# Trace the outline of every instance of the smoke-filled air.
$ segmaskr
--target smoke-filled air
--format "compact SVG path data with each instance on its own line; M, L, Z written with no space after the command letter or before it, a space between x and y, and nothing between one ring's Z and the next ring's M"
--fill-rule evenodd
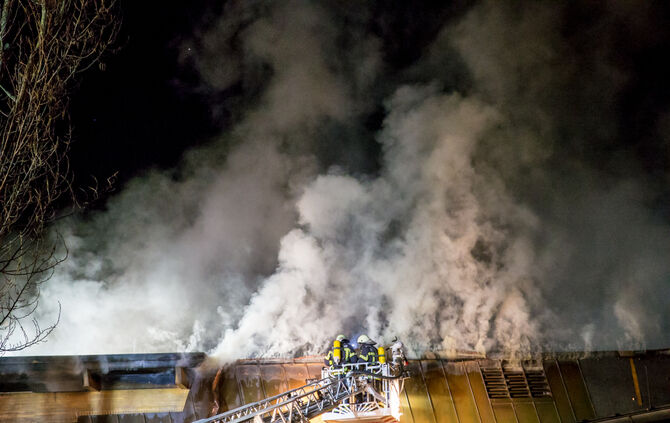
M657 207L668 194L667 178L647 171L621 124L621 100L631 80L619 59L621 37L641 45L651 42L648 27L657 24L649 6L631 1L578 6L556 2L483 2L446 15L425 16L428 35L409 57L392 58L387 21L402 18L403 10L374 10L364 2L295 1L229 1L220 16L212 17L193 36L179 40L182 65L197 68L201 89L222 93L234 85L245 94L236 100L231 124L220 135L185 153L177 168L147 170L122 186L101 210L62 221L53 229L65 237L69 257L43 289L38 316L47 323L62 309L59 325L46 341L23 354L80 354L203 350L224 360L246 357L287 357L323 353L336 334L366 334L382 344L398 336L415 357L430 351L474 350L482 353L655 348L670 346L670 227L667 208ZM670 112L654 117L647 133L668 151ZM571 26L566 22L576 14L590 16ZM210 104L213 116L229 104ZM402 44L403 33L391 37Z

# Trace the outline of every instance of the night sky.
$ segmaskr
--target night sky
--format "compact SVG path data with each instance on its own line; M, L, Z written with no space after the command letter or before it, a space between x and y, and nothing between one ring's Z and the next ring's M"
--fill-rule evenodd
M85 186L119 172L115 186L88 210L59 225L69 249L69 258L43 292L44 317L52 316L57 301L64 301L61 322L41 353L74 353L204 350L225 358L319 352L333 333L369 334L382 340L398 334L415 354L430 349L502 350L652 348L670 344L670 83L670 6L667 2L403 1L198 1L180 4L124 0L118 50L105 56L103 69L87 71L73 94L71 115L75 133L70 156L76 184ZM79 308L67 303L97 305Z
M270 78L270 71L260 77L259 86L245 86L241 81L221 91L202 81L185 44L207 30L222 10L222 3L197 1L184 5L166 5L153 2L139 2L122 1L123 21L118 53L107 55L104 72L95 69L86 74L74 97L72 112L76 141L73 145L72 160L79 178L89 175L102 179L118 171L121 184L129 178L150 167L170 168L177 165L183 152L190 147L203 144L238 121L243 108L254 101L263 80ZM422 48L433 38L444 23L468 9L465 1L447 5L442 2L428 2L420 7L410 6L403 2L373 2L369 2L370 13L365 26L383 40L390 73L400 73L420 57ZM375 171L379 146L372 136L361 139L367 154L359 165L369 171ZM371 132L380 128L384 112L381 104L364 118ZM324 146L332 156L338 154L339 146ZM330 157L325 164L332 164Z
M73 97L72 116L75 132L72 153L72 163L80 180L90 175L102 180L118 171L121 183L144 169L154 166L165 168L175 166L185 149L206 141L224 125L211 119L207 100L209 94L198 91L198 76L190 66L182 66L178 59L181 40L191 35L206 17L211 7L204 1L170 5L154 2L123 1L122 6L122 27L116 52L111 53L103 60L105 71L95 69L85 74Z
M220 91L202 81L185 45L207 29L221 12L225 3L200 0L186 4L122 1L123 24L117 51L104 59L106 71L95 69L85 74L73 95L72 116L76 135L71 157L78 179L85 183L88 175L103 179L118 171L120 184L149 167L171 168L177 165L183 152L190 147L201 145L233 125L240 117L238 109L251 103L258 87L246 87L240 82ZM633 171L646 173L665 186L670 165L669 143L656 132L660 116L670 108L670 62L667 58L670 47L670 8L666 2L649 2L649 10L644 19L632 16L636 32L631 34L625 26L605 34L616 48L606 53L609 59L626 73L626 81L614 104L618 134L614 137L594 143L571 146L570 154L577 154L614 173L625 171L617 168L617 154L631 154L639 157L642 168ZM442 26L456 20L477 3L464 1L407 3L402 1L366 1L365 27L382 40L386 73L395 81L402 81ZM600 54L599 26L618 24L602 21L604 6L587 2L571 1L561 12L560 36L569 44L578 60L582 60L587 74L589 57ZM372 137L364 138L367 164L361 166L367 171L374 171L379 148ZM384 114L381 104L365 118L370 131L379 130ZM467 71L450 69L454 73L448 76L460 90L467 89ZM326 166L337 159L337 152L329 151ZM354 6L351 2L341 2L338 7ZM586 106L585 113L598 113ZM359 13L357 5L352 13ZM334 147L322 146L327 151Z

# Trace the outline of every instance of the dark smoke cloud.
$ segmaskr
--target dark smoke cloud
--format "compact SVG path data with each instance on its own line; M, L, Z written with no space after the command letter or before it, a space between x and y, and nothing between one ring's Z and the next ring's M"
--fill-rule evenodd
M647 313L645 307L654 303L655 295L666 293L669 268L663 258L668 253L667 220L649 207L660 193L651 188L631 145L635 140L622 139L621 96L632 76L620 63L619 50L625 48L619 35L623 32L635 40L649 36L643 22L650 22L649 9L631 4L612 3L597 10L567 10L563 7L531 6L521 10L486 4L474 10L447 34L457 45L475 79L476 89L506 117L506 122L482 139L479 158L501 176L516 201L528 205L540 220L541 226L534 234L537 259L532 273L542 294L533 315L551 311L544 324L551 331L545 342L559 346L565 344L580 348L615 348L623 345L662 347L668 343L663 307L658 303L658 313ZM593 21L584 21L581 14L599 13ZM581 335L584 344L573 337ZM566 27L575 32L566 34Z
M668 320L670 228L662 200L666 194L667 163L646 161L649 151L668 151L668 104L644 112L629 95L640 82L633 60L639 52L659 44L664 37L653 6L621 2L570 4L481 2L468 10L452 7L429 14L392 6L380 12L375 4L294 2L230 2L221 17L184 43L183 60L199 68L203 90L230 94L225 107L237 104L235 124L207 147L190 152L175 172L150 172L133 180L102 212L86 220L73 220L66 225L71 257L45 289L42 314L49 316L48 304L63 301L62 321L48 342L29 353L87 353L207 349L227 360L244 356L285 355L319 352L335 333L367 333L382 342L398 334L417 355L428 349L524 352L545 349L657 348L670 345ZM629 126L631 113L653 122L641 148ZM404 16L411 31L396 34L388 28L400 28Z

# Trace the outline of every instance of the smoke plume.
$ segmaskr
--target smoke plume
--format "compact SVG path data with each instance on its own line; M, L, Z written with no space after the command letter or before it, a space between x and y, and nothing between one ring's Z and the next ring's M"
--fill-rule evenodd
M366 334L381 343L398 335L416 356L430 350L458 350L525 352L542 350L659 348L669 346L670 250L668 215L655 205L667 191L632 148L621 123L622 98L633 78L619 56L622 27L633 46L653 43L654 13L643 5L618 2L589 6L485 1L466 9L427 16L350 3L287 2L230 2L221 17L184 42L183 60L199 69L203 90L223 91L235 84L246 88L236 123L206 147L188 152L177 170L148 172L133 179L101 212L69 221L58 229L65 234L71 256L44 288L40 317L49 320L61 301L61 322L48 341L27 353L62 354L205 350L225 359L319 353L336 334ZM389 34L394 19L413 29L419 16L428 32L414 38L416 51L402 52L405 34ZM656 142L667 147L667 113L659 113Z

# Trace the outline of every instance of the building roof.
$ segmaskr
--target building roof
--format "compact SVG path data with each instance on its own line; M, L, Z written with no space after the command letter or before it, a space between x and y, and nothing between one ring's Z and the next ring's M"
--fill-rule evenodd
M296 359L260 359L244 360L222 367L201 353L189 354L148 354L66 357L0 357L0 421L121 422L188 422L243 405L303 385L307 379L320 377L321 357L308 357ZM402 423L481 422L553 422L608 421L613 418L654 421L670 418L670 356L667 351L560 353L520 360L461 356L447 359L439 355L410 361L411 378L407 380L402 398Z

